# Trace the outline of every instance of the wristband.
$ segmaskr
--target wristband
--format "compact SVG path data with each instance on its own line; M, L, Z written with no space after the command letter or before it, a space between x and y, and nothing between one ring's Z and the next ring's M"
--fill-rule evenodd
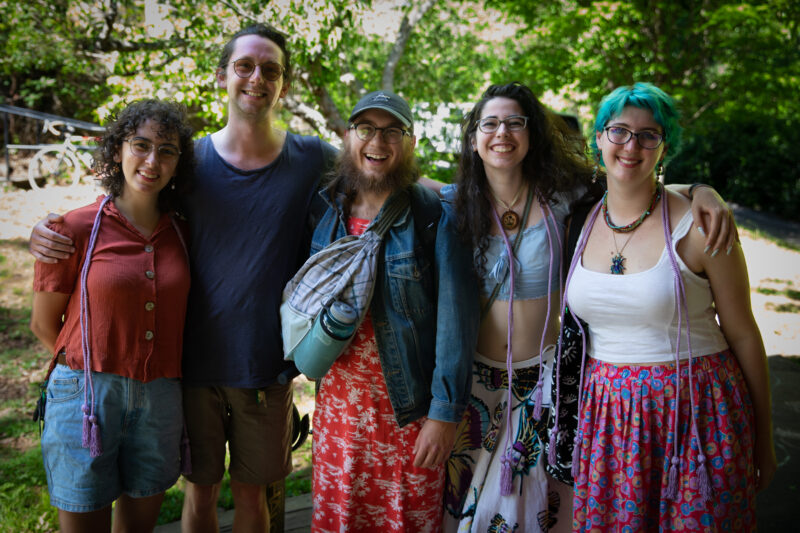
M689 187L688 192L688 198L693 201L693 193L696 188L701 187L711 187L710 185L702 183L694 183Z

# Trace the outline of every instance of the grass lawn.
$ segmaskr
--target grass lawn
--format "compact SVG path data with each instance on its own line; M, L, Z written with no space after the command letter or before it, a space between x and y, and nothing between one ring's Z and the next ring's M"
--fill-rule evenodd
M27 252L27 243L20 240L0 241L0 533L37 532L54 532L58 530L57 510L50 505L39 442L39 425L31 419L40 385L44 379L50 356L28 329L30 314L33 259ZM311 491L311 445L310 440L293 453L294 471L286 481L286 497ZM180 479L177 484L167 491L159 519L159 524L179 520L182 505L184 481ZM302 415L313 410L314 384L298 378L294 384L295 400ZM219 505L228 510L233 507L228 478L226 473Z

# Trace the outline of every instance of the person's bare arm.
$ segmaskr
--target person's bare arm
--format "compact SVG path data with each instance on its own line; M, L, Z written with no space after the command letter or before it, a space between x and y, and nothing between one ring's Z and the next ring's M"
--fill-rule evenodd
M721 249L730 254L734 244L739 240L732 210L714 188L708 185L696 185L690 196L691 185L674 184L667 187L693 201L691 207L694 220L700 233L705 236L704 253L708 253L715 257Z
M62 317L70 297L69 294L50 292L34 292L30 325L30 329L36 336L46 347L50 353L54 353L56 340L63 324Z
M774 476L777 467L773 439L771 400L766 353L758 326L752 313L749 280L744 255L740 245L734 245L731 253L712 258L699 250L703 245L701 236L692 234L689 238L694 260L699 261L710 282L721 329L732 352L739 363L753 405L755 425L756 446L754 457L757 470L757 492L765 489Z
M68 258L71 254L75 252L75 248L71 239L49 229L48 224L52 222L63 222L63 216L51 213L45 219L41 220L33 227L29 242L29 252L39 261L46 263L56 263L60 260Z
M446 184L442 182L425 177L421 177L418 181L419 184L431 190L441 197L441 190Z

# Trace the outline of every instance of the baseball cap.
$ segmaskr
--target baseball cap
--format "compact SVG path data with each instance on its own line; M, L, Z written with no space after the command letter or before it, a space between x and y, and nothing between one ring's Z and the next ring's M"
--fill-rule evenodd
M349 122L353 122L356 116L362 112L369 109L380 109L388 112L400 120L403 125L407 127L413 127L413 117L408 103L402 98L396 94L389 91L379 90L367 94L360 99L354 108L349 118Z

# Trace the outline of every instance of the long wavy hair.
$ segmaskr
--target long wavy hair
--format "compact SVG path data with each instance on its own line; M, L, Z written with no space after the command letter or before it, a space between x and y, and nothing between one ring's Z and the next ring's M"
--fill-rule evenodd
M110 122L94 156L93 169L100 180L103 188L114 197L121 196L126 179L120 166L114 159L121 149L123 141L136 132L138 128L148 120L156 122L159 135L166 136L174 132L178 136L180 154L175 173L170 184L161 190L158 197L159 208L163 213L179 210L180 206L179 201L181 196L190 190L194 172L194 145L192 140L193 130L188 121L185 106L172 101L151 99L143 99L131 103Z
M579 131L569 127L565 120L545 107L536 97L528 87L518 82L490 86L473 108L466 116L462 125L462 148L456 180L458 184L455 200L458 228L465 241L475 249L475 269L482 276L486 269L485 251L488 247L488 238L493 221L489 187L483 161L473 148L476 132L483 108L490 100L500 97L512 99L520 105L523 115L528 117L529 149L522 162L522 174L524 182L533 189L543 202L551 203L555 193L572 191L580 185L588 186L592 179L593 165L587 158L585 152L585 143Z

